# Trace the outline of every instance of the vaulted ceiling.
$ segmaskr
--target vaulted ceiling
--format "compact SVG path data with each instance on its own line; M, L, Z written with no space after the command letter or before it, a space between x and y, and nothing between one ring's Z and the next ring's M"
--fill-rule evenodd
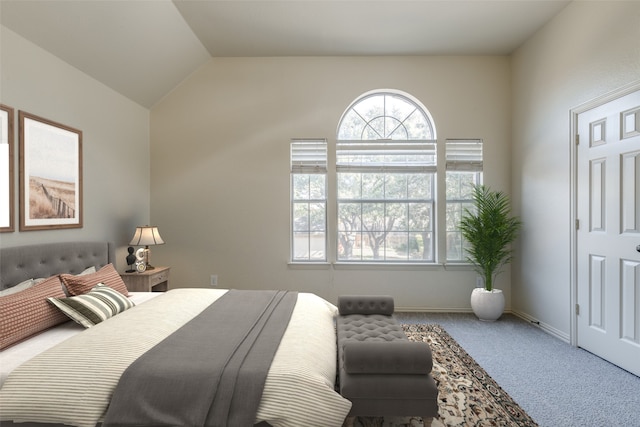
M141 105L150 108L189 75L213 57L410 55L508 55L563 9L571 1L551 0L289 0L280 1L261 0L0 0L0 22L4 26Z

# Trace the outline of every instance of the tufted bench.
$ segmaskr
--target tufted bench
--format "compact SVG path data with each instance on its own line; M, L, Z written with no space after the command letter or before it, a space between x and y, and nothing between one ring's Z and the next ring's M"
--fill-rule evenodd
M438 392L436 384L430 374L432 367L432 355L428 344L409 341L401 326L393 316L394 308L394 299L389 296L341 296L338 301L339 315L337 319L338 359L340 393L353 403L346 425L350 425L354 416L422 416L427 426L438 413Z

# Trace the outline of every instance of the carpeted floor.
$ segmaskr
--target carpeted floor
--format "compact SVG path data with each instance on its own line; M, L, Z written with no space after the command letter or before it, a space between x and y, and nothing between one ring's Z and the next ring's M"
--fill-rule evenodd
M613 426L640 427L640 378L580 348L573 347L567 343L547 333L540 328L512 314L504 314L497 322L481 322L471 313L395 312L395 316L401 323L441 325L490 376L542 427L594 427Z
M432 375L438 385L439 393L439 417L433 420L431 426L436 427L497 426L531 427L538 426L522 409L458 344L441 326L433 324L404 324L403 328L410 340L427 342L431 347L434 364ZM391 427L422 427L424 422L418 417L402 417L390 419L358 417L355 422L355 426L368 427L372 426Z

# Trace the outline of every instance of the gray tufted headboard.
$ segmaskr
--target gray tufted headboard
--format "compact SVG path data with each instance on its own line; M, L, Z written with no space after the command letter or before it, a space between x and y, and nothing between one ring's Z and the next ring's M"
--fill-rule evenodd
M5 289L14 286L22 281L34 278L45 278L57 274L65 273L78 274L88 267L93 266L99 268L110 263L115 263L115 247L113 243L107 242L63 242L13 247L0 248L0 289Z

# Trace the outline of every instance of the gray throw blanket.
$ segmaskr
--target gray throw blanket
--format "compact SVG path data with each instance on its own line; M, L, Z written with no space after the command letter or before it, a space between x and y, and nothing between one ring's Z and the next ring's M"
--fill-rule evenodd
M297 299L297 292L277 291L246 291L230 290L195 318L136 360L123 374L114 392L103 423L104 427L129 426L253 426L269 368L291 316Z

